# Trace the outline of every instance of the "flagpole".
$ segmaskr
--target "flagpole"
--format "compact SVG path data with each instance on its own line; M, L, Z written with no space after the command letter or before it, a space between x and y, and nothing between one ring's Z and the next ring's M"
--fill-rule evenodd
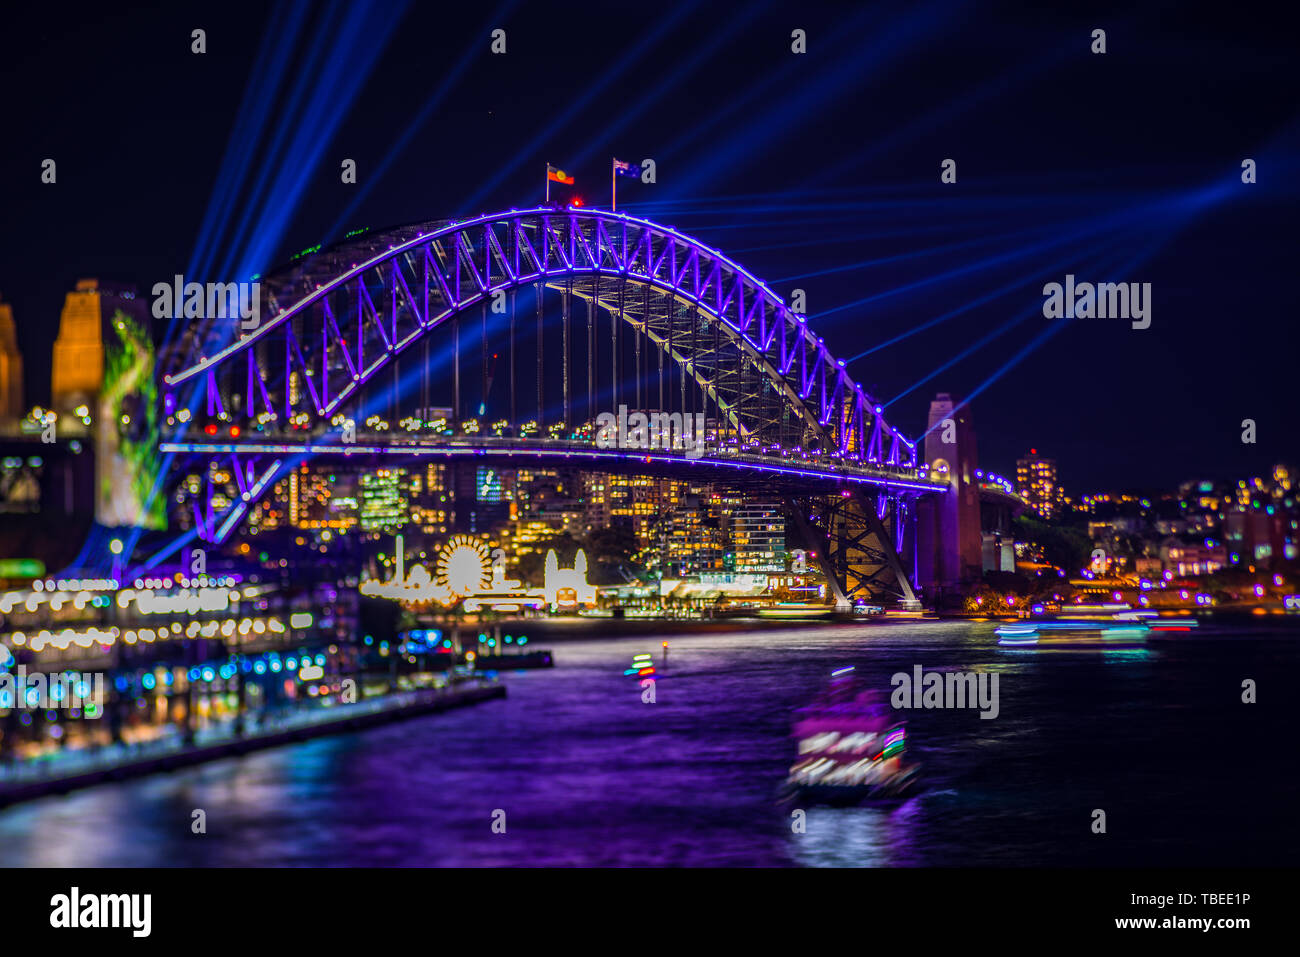
M616 211L616 168L614 165L615 160L612 157L611 162L611 211Z
M545 201L546 205L549 205L549 194L550 172L550 165L548 161L547 165L545 189Z

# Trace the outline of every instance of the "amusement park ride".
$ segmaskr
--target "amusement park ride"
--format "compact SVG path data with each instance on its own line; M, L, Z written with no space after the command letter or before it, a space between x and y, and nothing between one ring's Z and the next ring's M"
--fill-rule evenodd
M578 549L572 569L560 569L555 549L548 550L545 558L543 586L526 589L519 580L506 579L504 561L493 561L486 547L479 539L463 535L453 536L438 553L434 576L420 563L405 571L402 536L398 535L394 577L386 582L371 579L361 582L360 591L365 595L396 600L411 605L449 606L459 602L465 612L491 611L516 612L529 609L593 607L596 602L596 587L587 583L587 560L584 550Z

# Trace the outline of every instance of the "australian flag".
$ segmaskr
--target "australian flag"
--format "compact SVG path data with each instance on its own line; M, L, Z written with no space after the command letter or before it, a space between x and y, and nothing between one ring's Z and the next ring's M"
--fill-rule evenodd
M613 159L613 169L616 174L639 179L641 172L639 165L630 163L616 159Z

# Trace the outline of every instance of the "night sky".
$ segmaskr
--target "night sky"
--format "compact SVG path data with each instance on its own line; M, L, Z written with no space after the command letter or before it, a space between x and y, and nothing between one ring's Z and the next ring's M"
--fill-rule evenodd
M466 215L540 202L546 161L573 172L587 205L608 205L610 157L656 160L658 183L623 187L619 208L677 227L730 254L784 296L805 289L810 323L849 368L906 434L920 434L933 393L972 394L982 465L1008 474L1029 446L1057 458L1066 493L1173 485L1188 478L1258 475L1277 461L1295 461L1297 150L1300 113L1294 32L1279 20L1284 5L1094 4L1063 10L953 2L857 4L486 3L312 5L293 31L293 8L229 3L5 12L0 170L0 296L14 306L30 404L48 400L49 356L64 295L82 276L152 285L194 268L196 248L226 208L232 225L253 210L243 241L218 233L204 282L244 278L350 230ZM1152 283L1152 327L1134 331L1126 320L1044 319L1042 286L1071 272L1080 280ZM490 54L490 31L506 29L507 54ZM222 169L239 187L211 204ZM1258 444L1241 444L1242 419L1258 422ZM342 159L357 161L358 184L340 182ZM1256 159L1258 183L1241 184L1241 161ZM191 54L191 30L206 29L207 53ZM1090 53L1092 29L1106 29L1106 54ZM41 161L56 159L57 183L41 184ZM940 164L956 159L957 183L940 183ZM806 30L807 54L791 53L793 29ZM231 141L243 101L245 119L266 112Z

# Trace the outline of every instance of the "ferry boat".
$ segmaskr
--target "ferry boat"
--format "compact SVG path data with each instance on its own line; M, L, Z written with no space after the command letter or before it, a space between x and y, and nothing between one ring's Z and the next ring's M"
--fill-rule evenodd
M1128 603L1065 606L1054 615L1035 615L1027 619L1002 625L995 630L1001 646L1096 645L1115 648L1143 646L1151 632L1189 631L1197 625L1196 619L1184 616L1162 617L1155 611L1133 608Z
M800 710L793 731L799 753L782 790L786 802L841 806L906 797L916 786L918 766L904 763L906 744L906 727L884 694L862 687L849 668L833 673L830 687L812 704Z
M758 609L756 613L759 618L770 619L807 620L826 619L834 617L836 613L836 606L790 601L779 601L769 606Z

